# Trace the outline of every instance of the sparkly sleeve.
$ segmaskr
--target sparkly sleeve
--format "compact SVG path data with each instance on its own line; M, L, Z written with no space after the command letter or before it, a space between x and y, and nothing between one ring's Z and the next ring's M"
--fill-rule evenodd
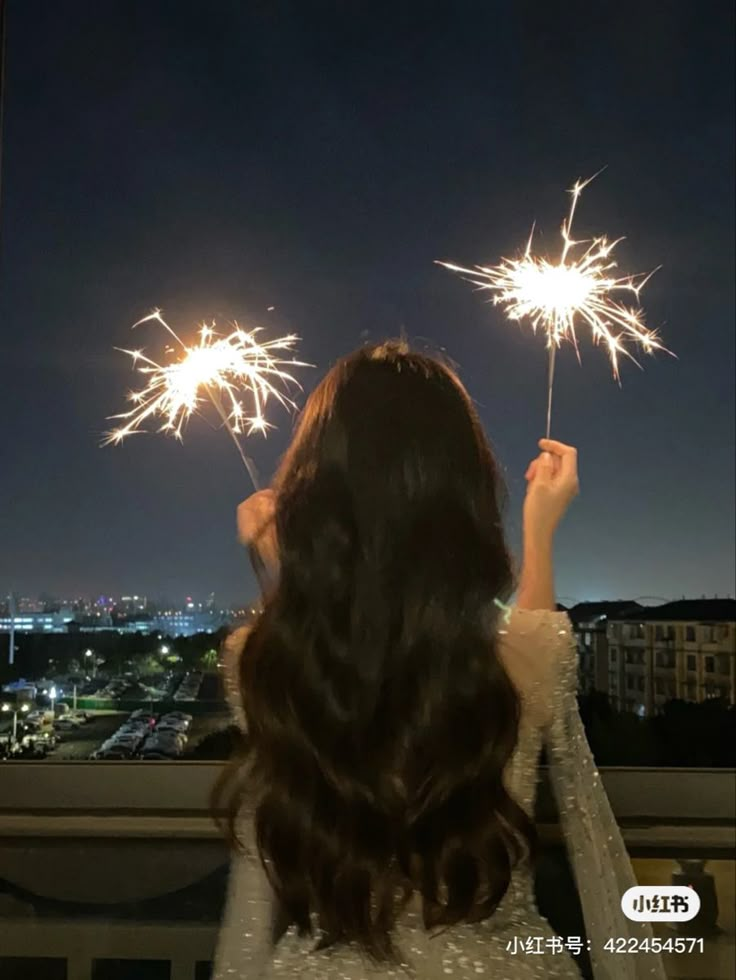
M249 630L248 626L235 629L225 640L223 646L223 679L227 703L230 709L235 723L245 734L248 730L247 722L240 692L239 673L239 661L244 649Z
M238 834L245 845L245 850L232 854L225 910L218 938L213 980L261 980L272 958L274 949L274 925L277 906L272 889L256 852L252 829L252 815L244 812ZM247 733L247 722L240 693L238 665L245 646L249 628L244 626L230 634L223 645L223 668L226 697L235 722L242 731Z
M553 688L550 692L551 719L545 730L550 779L559 811L561 827L572 866L583 912L595 980L667 980L660 955L655 953L618 953L605 951L606 941L621 939L652 940L650 924L630 921L621 911L621 897L627 889L637 884L624 842L594 761L579 713L577 702L577 651L567 614L546 613L549 648L557 651Z
M234 854L231 861L226 907L218 938L213 980L261 980L265 975L274 953L274 933L276 905L271 887L258 857L250 849L246 852Z

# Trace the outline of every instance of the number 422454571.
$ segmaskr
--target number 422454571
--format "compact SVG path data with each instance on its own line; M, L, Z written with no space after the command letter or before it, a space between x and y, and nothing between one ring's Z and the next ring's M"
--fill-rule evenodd
M608 952L615 953L644 953L648 952L657 953L667 953L704 952L704 938L688 937L673 937L662 939L657 937L640 939L633 937L608 939L603 948Z

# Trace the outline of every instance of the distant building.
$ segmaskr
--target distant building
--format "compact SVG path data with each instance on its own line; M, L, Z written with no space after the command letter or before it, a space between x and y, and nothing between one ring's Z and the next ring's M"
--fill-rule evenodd
M644 715L656 714L666 701L677 698L693 702L701 702L710 698L725 698L732 706L736 701L736 599L703 599L678 601L608 617L606 634L608 645L608 693L614 707Z
M146 596L132 595L134 596L121 596L118 606L118 610L122 613L129 616L133 616L137 613L147 612L148 604L148 600Z
M609 695L609 663L608 624L609 618L618 618L622 616L638 616L645 608L638 603L630 600L582 602L571 607L568 612L576 634L579 656L580 691L587 694L595 690Z
M43 611L43 603L38 599L20 596L15 596L15 606L17 613L35 613Z
M123 623L118 623L118 628L126 632L149 634L157 630L155 619L149 615L129 616Z
M10 632L12 625L17 633L67 633L68 625L74 618L73 611L66 609L56 612L28 612L16 613L12 618L8 615L0 616L0 632Z
M157 615L154 620L158 632L168 636L189 636L201 633L213 633L232 622L231 614L223 612L188 610Z
M115 632L119 634L162 634L173 637L195 635L199 633L214 633L232 621L232 616L228 611L196 610L173 611L154 616L143 613L135 613L125 617L111 616L107 611L99 611L92 615L84 615L65 609L58 612L30 613L20 613L13 616L15 633L104 633ZM0 632L10 633L11 617L3 614L0 618Z

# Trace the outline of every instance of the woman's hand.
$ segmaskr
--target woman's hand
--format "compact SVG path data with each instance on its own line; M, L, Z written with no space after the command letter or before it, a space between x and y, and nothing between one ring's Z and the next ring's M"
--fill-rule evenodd
M238 538L241 544L248 546L255 544L260 547L259 537L265 536L267 526L273 519L275 507L275 498L272 490L266 489L254 493L239 505L237 512L237 520Z
M523 512L524 537L527 544L549 543L562 517L579 490L576 449L554 440L542 439L538 442L542 453L531 462L526 473L527 489Z
M238 538L241 544L256 552L269 574L273 574L278 568L278 552L274 518L275 514L275 496L272 490L266 489L253 494L238 506L237 519Z

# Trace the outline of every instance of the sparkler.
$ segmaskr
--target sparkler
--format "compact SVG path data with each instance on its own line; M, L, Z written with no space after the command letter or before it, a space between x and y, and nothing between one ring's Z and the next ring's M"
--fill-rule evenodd
M245 331L236 324L228 335L217 334L213 326L202 325L198 344L187 346L156 310L133 326L156 320L178 343L183 353L164 364L158 364L139 350L120 350L132 357L136 369L149 379L144 389L130 393L127 399L134 404L129 411L110 417L123 423L104 437L103 445L119 444L129 435L144 431L141 427L148 419L158 418L163 420L157 431L169 433L181 440L184 429L192 414L199 411L207 399L212 403L232 439L256 489L259 483L252 461L246 455L238 437L244 432L249 435L257 431L264 433L271 427L264 414L268 399L273 398L285 407L296 407L283 389L290 384L302 387L285 369L290 366L310 366L298 361L282 359L278 353L292 350L298 339L294 334L259 344L256 338L259 330ZM243 395L250 400L250 412L246 411L242 401ZM176 355L176 348L166 347L167 354Z
M532 254L533 227L523 256L518 259L503 259L496 267L479 266L469 269L445 262L436 263L466 276L473 285L492 292L494 305L503 305L508 318L514 321L529 320L535 334L540 327L546 334L549 353L547 423L547 438L550 434L552 398L556 350L564 339L572 342L580 362L576 325L579 321L591 328L593 341L607 346L614 377L620 384L618 356L623 354L641 367L623 343L628 340L636 342L649 354L656 348L671 353L659 343L656 332L645 328L643 311L639 305L640 293L653 273L617 276L613 272L618 264L610 257L622 238L610 242L604 235L580 242L572 238L572 227L578 200L583 190L594 178L577 182L569 192L572 197L570 209L561 226L562 248L557 262ZM617 297L626 293L635 303L629 307Z

